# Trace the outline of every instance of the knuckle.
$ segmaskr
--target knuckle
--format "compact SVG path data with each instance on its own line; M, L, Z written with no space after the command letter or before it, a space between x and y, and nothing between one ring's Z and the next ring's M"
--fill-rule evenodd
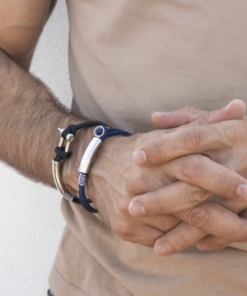
M197 175L201 175L202 171L203 171L202 158L198 156L185 156L181 161L180 167L180 171L182 175L189 178L194 176Z
M182 147L189 151L194 150L200 147L203 143L203 133L201 129L197 127L193 127L193 128L186 129L183 134L181 139L182 141Z
M209 218L209 214L207 210L202 207L197 207L190 209L187 214L187 220L189 224L197 228L204 228L208 223Z
M196 193L194 188L195 187L191 185L186 183L185 186L185 196L188 202L190 203L194 203L196 198Z
M186 198L189 203L200 203L206 200L210 194L209 192L202 189L198 187L191 185L187 183L185 185Z

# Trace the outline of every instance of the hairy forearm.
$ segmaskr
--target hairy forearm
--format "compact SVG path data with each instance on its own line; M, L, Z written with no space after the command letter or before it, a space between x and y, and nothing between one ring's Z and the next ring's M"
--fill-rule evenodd
M0 133L1 137L0 146L0 159L21 172L28 177L54 186L51 169L51 160L54 155L54 148L57 146L59 138L57 127L66 127L72 123L76 124L84 120L75 116L61 105L50 93L44 85L10 59L4 52L0 50L0 108L1 112L0 121ZM74 146L78 145L75 140ZM84 139L88 136L84 134Z

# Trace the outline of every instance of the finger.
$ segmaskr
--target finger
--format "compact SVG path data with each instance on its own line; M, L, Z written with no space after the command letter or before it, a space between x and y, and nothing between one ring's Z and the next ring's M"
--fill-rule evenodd
M207 236L198 242L197 245L198 249L203 251L206 250L210 251L215 250L219 250L224 248L235 243L247 242L247 220L245 219L240 219L241 223L240 222L240 228L235 234L230 237L225 238L221 238L214 236L211 235Z
M142 223L143 224L147 225L162 231L163 232L167 232L169 231L178 225L181 221L180 219L171 214L169 215L158 215L154 217L147 217L143 218L143 217L138 218L138 220L137 221Z
M247 200L247 180L235 172L228 169L213 161L207 157L200 155L189 155L191 156L181 157L172 161L168 163L164 166L166 175L202 188L207 191L235 200Z
M239 213L247 208L247 201L243 200L244 201L238 201L226 198L225 197L216 195L210 200L219 204L235 213Z
M192 226L200 229L207 233L220 237L225 238L233 237L238 230L239 232L240 226L240 219L238 215L234 213L215 203L207 201L195 207L188 210L182 211L176 214L177 217L186 222Z
M190 114L182 113L175 111L174 111L170 113L162 112L154 112L151 117L151 120L154 125L158 128L161 129L172 128L187 124L191 122L196 120L194 116Z
M155 241L161 236L165 233L164 232L160 230L155 228L148 225L141 225L139 229L135 229L137 230L134 232L130 232L130 234L126 233L125 235L119 235L122 240L134 243L136 243L153 248L154 246Z
M138 243L146 246L153 247L156 240L160 237L166 232L169 231L178 225L182 221L173 215L162 215L154 217L148 217L137 219L136 218L130 226L129 219L127 223L123 222L114 226L114 230L120 237L123 240L135 243Z
M163 134L150 140L145 144L133 153L133 161L139 166L144 167L148 167L161 164L173 159L186 155L189 155L197 153L207 153L210 151L214 151L232 148L236 144L247 140L247 132L246 134L247 125L245 120L237 121L226 121L210 125L185 126L170 133Z
M218 110L214 110L209 112L203 116L200 117L195 121L191 124L197 125L195 124L211 124L219 122L228 120L232 120L243 119L246 113L246 106L244 102L238 99L236 99L231 102L224 108Z
M133 216L153 216L163 214L174 213L184 209L190 208L204 201L210 197L212 192L219 195L226 197L235 201L241 201L238 206L242 206L246 203L247 197L247 181L235 172L228 169L220 165L206 157L201 155L193 155L189 156L183 157L174 160L166 164L164 173L168 176L182 180L156 190L133 198L129 205L129 213Z
M222 147L223 149L225 145L224 139L221 138L218 133L213 132L208 125L204 125L200 126L190 126L175 130L174 132L166 134L156 137L149 141L133 153L133 160L138 166L143 167L148 167L158 165L179 157L186 155L208 151L213 147L214 149Z
M208 233L212 234L223 240L229 244L237 238L236 234L239 232L242 225L241 220L237 215L215 203L210 202L206 202L189 210L181 211L175 215L186 223L182 223L168 233L159 238L155 244L155 249L158 254L166 256L166 255L170 255L183 250L204 237ZM169 249L173 251L168 253Z
M178 110L173 111L169 113L165 112L154 112L151 117L152 122L156 127L161 129L168 128L172 128L176 127L190 123L197 124L206 124L219 122L224 120L239 119L243 119L246 112L246 107L244 102L240 100L236 99L231 102L224 108L211 111L201 110L191 107L184 107Z
M179 181L161 188L155 191L149 192L142 195L137 196L130 201L129 208L129 212L132 216L136 217L141 216L154 216L158 215L174 213L191 208L201 203L210 197L213 194L201 188L183 181Z
M211 235L209 235L199 241L197 245L199 249L203 251L206 250L217 250L222 249L234 243L239 242L247 242L247 219L246 221L247 215L247 211L245 210L239 215L240 217L240 226L238 230L229 237L225 238L218 237Z
M163 256L170 256L174 254L182 251L186 249L207 235L208 234L204 232L200 229L194 227L188 224L189 223L182 222L176 227L167 233L163 235L157 239L154 245L154 249L157 254Z
M158 238L164 234L164 231L149 225L147 225L142 222L134 220L131 222L129 219L125 221L116 220L116 222L112 227L112 229L122 240L147 246L152 247L153 247L155 242Z

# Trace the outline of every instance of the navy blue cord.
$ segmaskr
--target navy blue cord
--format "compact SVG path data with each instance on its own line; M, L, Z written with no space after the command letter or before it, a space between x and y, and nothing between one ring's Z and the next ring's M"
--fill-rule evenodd
M88 174L87 174L80 172L79 173L78 183L79 185L79 199L82 205L88 212L93 213L98 213L98 210L94 208L89 204L93 202L89 199L87 199L85 191L85 187L87 180ZM101 130L104 129L104 134L100 137L98 138L102 141L104 141L107 137L118 136L116 135L130 136L130 134L128 132L118 129L109 128L104 125L99 126L102 127ZM95 132L96 132L97 135L97 129Z
M66 141L67 134L72 134L75 136L76 132L81 129L83 128L95 126L100 126L101 128L101 133L103 128L105 132L103 136L99 138L103 141L106 137L109 137L117 135L122 135L126 136L130 135L130 134L122 130L109 128L102 122L98 121L89 121L80 124L74 125L69 125L68 128L63 131L61 135ZM86 210L93 213L97 213L98 211L92 207L90 206L91 200L86 198L85 189L85 184L87 179L87 175L85 174L79 175L79 180L84 180L85 183L79 181L80 186L79 187L79 193L80 199L74 198L73 197L72 202L80 204L81 203ZM60 162L63 160L70 158L71 154L71 152L65 152L65 147L56 147L55 150L56 155L54 159L56 162Z
M89 121L75 125L70 125L62 132L61 136L66 140L66 136L69 134L73 134L75 136L77 131L83 128L96 126L101 125L106 125L102 122L98 121ZM57 161L59 161L70 158L71 154L71 152L67 152L67 154L64 150L64 147L56 147L55 150L56 156L54 160Z
M61 135L66 141L67 134L72 134L75 136L77 131L83 128L95 126L100 125L105 125L105 124L99 121L90 121L82 123L75 125L69 125L68 128L63 131ZM65 152L65 147L56 147L55 150L56 155L53 161L60 162L69 158L70 158L71 154L71 152ZM80 200L79 199L74 197L71 201L75 203L80 204Z
M82 205L88 212L93 213L98 213L98 210L94 208L89 204L93 202L89 199L87 199L85 191L85 186L88 175L83 173L79 173L79 180L85 180L83 181L78 181L79 185L79 198L80 202Z

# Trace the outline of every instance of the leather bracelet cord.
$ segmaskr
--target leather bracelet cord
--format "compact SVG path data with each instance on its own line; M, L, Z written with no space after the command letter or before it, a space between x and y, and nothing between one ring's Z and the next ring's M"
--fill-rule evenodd
M77 131L83 128L96 126L99 125L103 125L105 124L99 121L89 121L76 125L69 125L67 129L63 129L57 128L60 132L60 137L59 144L55 149L56 156L55 157L52 161L52 167L53 177L55 184L57 188L64 197L66 199L70 201L72 201L76 203L80 203L79 199L73 196L71 192L68 191L65 185L62 180L61 175L61 162L67 159L71 156L71 152L69 151L71 143L73 141Z
M108 128L108 127L104 125L97 126L94 132L94 137L89 144L82 158L81 163L79 169L79 176L78 180L79 188L79 198L82 205L85 209L91 213L98 213L98 210L92 207L90 204L92 201L89 199L87 199L85 191L85 187L89 173L91 164L93 160L93 158L98 149L106 138L118 135L128 136L131 135L127 132L119 129Z

